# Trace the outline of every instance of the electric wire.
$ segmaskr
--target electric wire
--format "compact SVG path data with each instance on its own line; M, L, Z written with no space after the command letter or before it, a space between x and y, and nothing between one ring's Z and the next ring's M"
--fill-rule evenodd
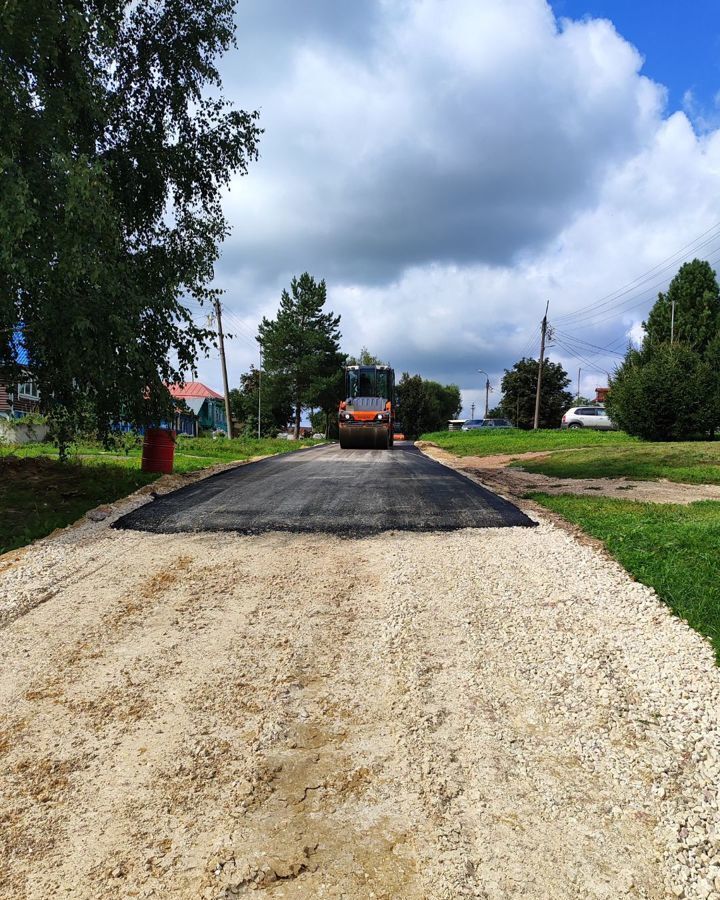
M527 354L530 353L535 343L539 342L541 330L541 325L536 325L536 326L528 341L527 341L521 354L520 353L520 358L527 358Z
M603 310L588 313L578 314L573 318L567 316L564 320L558 317L555 321L563 325L577 325L585 322L585 327L594 327L598 324L609 321L621 314L625 315L634 310L647 305L657 289L662 288L667 288L670 279L664 278L647 287L640 293L627 298L615 307L613 311ZM707 257L706 261L711 265L717 264L720 260L720 255Z
M592 343L557 329L555 329L553 333L566 341L580 345L580 349L586 347L599 352L589 355L599 355L600 353L614 355L624 358L625 354L615 350L611 350L607 347L601 347Z
M696 254L700 250L714 243L720 236L720 223L716 223L692 241L687 244L626 284L593 302L561 316L557 317L556 322L568 321L588 311L594 313L603 308L612 306L619 298L637 290L640 285L657 277L660 272L668 271L676 267L683 258Z
M595 364L575 350L570 347L566 346L563 342L558 339L556 343L574 358L584 363L589 370L603 373L609 377L610 375L609 371Z

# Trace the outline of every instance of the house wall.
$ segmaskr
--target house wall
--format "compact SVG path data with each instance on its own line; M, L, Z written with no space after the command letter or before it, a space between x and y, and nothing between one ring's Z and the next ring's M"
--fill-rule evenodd
M207 398L203 404L198 415L199 426L204 429L226 429L226 425L224 409L224 402L213 398Z
M174 419L173 426L178 434L184 434L190 436L197 436L197 420L195 416L191 414L181 413L177 413Z
M18 394L18 385L13 385L10 389L5 385L0 384L0 414L10 415L12 410L12 416L17 417L39 411L39 401ZM13 397L11 402L10 395L11 390Z

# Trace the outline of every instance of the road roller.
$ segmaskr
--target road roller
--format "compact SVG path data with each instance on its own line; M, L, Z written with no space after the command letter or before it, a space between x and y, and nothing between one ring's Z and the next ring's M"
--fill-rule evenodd
M340 402L338 417L340 446L344 449L366 448L373 449L390 449L393 444L393 429L395 416L394 381L394 370L388 365L352 365L345 368L345 399Z

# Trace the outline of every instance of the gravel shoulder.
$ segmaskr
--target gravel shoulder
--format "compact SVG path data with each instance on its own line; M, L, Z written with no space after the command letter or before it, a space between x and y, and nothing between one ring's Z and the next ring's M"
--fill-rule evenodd
M104 522L37 545L0 572L0 599L25 611L0 630L0 896L11 898L224 898L260 895L289 898L515 898L720 897L720 677L708 645L615 564L543 519L537 528L472 529L440 533L386 533L360 540L315 534L152 534L112 530ZM32 606L37 590L48 592L47 602Z

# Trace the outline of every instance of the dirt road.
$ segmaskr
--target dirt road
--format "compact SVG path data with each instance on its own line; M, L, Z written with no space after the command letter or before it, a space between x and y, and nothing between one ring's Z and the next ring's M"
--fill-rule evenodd
M31 606L32 597L46 600L0 630L0 895L4 898L280 898L518 898L717 897L713 843L720 832L717 798L720 681L706 644L618 568L547 523L537 528L470 529L444 533L386 533L358 540L325 535L150 534L107 529L102 522L97 535L71 534L26 554L0 574L0 600Z

